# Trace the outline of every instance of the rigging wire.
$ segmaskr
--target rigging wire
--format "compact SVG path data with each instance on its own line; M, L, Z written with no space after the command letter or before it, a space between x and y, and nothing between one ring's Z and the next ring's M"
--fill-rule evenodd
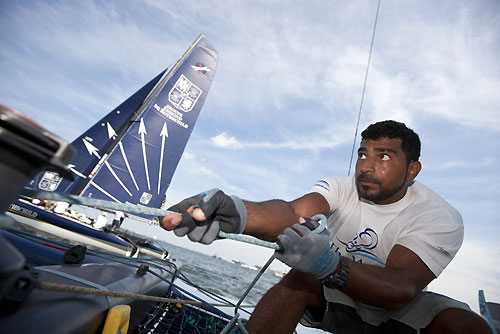
M348 176L350 175L353 159L355 148L356 143L356 139L358 134L360 120L364 99L366 89L367 81L373 48L376 29L377 24L378 20L380 6L381 0L379 0L378 3L377 8L372 35L371 43L368 60L365 75L364 82L361 99L358 115L357 122L353 143L350 160L348 172Z

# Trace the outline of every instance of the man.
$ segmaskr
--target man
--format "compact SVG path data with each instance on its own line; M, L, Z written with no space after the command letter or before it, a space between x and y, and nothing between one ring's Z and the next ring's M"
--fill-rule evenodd
M102 212L96 219L94 222L93 227L98 228L104 228L108 223L108 221L107 216L105 212Z
M115 214L115 216L112 222L112 225L111 225L113 229L117 229L120 228L125 218L125 214L121 211L116 211Z
M298 322L336 333L415 333L422 329L427 333L490 333L487 324L466 305L444 296L422 291L432 280L436 278L453 258L463 241L463 227L461 215L437 194L414 180L420 171L420 142L418 135L401 123L393 121L384 121L370 125L363 133L357 160L355 177L327 178L317 182L309 193L291 202L276 200L257 203L244 201L235 196L228 196L216 189L184 200L170 209L183 215L171 214L163 218L162 226L180 236L187 235L191 240L207 244L215 240L219 231L249 234L264 240L277 241L281 248L276 257L292 268L282 281L267 292L258 304L247 325L248 333L292 333ZM315 233L303 217L311 217L317 214L328 215L328 230L320 234Z

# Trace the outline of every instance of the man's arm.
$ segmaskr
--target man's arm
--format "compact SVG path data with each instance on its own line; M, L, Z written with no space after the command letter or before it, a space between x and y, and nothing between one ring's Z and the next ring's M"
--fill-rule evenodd
M329 206L325 198L318 193L309 193L293 201L289 202L281 200L273 200L262 202L244 202L247 208L247 224L244 233L258 238L264 240L271 241L275 241L277 236L282 233L284 229L298 223L300 217L305 217L309 218L317 214L327 214L329 210Z
M341 291L354 299L367 304L380 307L391 310L395 310L400 309L412 301L415 296L425 288L435 277L433 273L415 253L406 247L399 245L395 245L389 254L385 267L356 263L352 261L346 261L349 268L349 277L346 284Z
M254 236L260 239L270 241L275 241L277 236L287 227L291 226L299 221L299 217L311 217L317 214L327 214L329 210L329 205L325 198L318 193L310 193L290 202L279 200L273 200L261 202L255 202L243 201L247 211L247 219L244 233L250 235ZM162 218L161 226L167 230L173 230L180 226L183 219L181 215L173 213ZM199 208L191 206L186 211L195 221L202 222L214 217L206 217L204 212ZM216 209L214 215L218 214Z

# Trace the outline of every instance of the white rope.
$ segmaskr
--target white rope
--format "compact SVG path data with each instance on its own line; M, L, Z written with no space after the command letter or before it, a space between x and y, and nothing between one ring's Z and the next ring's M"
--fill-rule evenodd
M113 202L104 200L84 197L73 195L24 189L22 194L34 198L42 198L55 201L64 201L69 203L87 206L99 209L104 209L128 212L128 213L143 214L161 217L174 212L167 210L153 208L131 204ZM220 231L218 235L219 237L247 243L273 249L278 250L279 246L275 243L265 241L245 235L227 233ZM310 219L320 221L320 225L316 228L315 232L320 233L326 228L327 218L323 215L316 215Z

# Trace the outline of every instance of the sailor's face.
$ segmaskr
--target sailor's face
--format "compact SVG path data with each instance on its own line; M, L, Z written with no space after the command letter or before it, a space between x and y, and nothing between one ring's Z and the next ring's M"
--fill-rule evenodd
M398 138L382 138L374 140L367 139L361 142L358 152L358 159L356 165L356 184L359 196L378 204L387 204L396 202L405 195L408 185L415 177L419 170L415 173L413 166L414 162L408 164L405 153L402 149L402 140Z

